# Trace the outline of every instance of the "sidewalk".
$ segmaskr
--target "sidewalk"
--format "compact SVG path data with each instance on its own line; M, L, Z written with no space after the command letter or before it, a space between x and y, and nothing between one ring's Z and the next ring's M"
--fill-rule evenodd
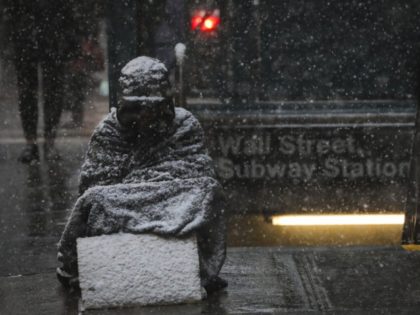
M199 304L174 306L89 311L85 314L247 314L317 314L321 313L340 314L417 314L420 307L419 253L409 253L393 248L316 249L305 250L272 248L229 248L227 261L221 275L229 281L228 289ZM52 264L42 271L20 276L0 277L0 285L2 293L2 314L77 314L77 298L65 295L55 278Z

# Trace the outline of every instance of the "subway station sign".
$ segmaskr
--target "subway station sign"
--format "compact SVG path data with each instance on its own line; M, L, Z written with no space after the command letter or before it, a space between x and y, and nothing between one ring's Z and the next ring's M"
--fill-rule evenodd
M414 125L415 107L414 102L370 101L369 102L313 103L287 103L262 105L255 108L240 110L234 109L218 104L209 104L188 108L198 117L205 131L208 147L216 168L217 173L225 188L229 211L245 211L258 212L264 210L277 212L328 211L332 212L377 211L402 211L405 206L408 185Z
M350 128L336 129L326 128L309 130L305 129L267 128L244 129L238 128L232 130L224 128L212 132L211 147L217 171L221 179L228 181L249 179L250 180L280 181L290 179L305 181L336 179L382 179L397 180L408 177L411 143L411 132L406 129Z

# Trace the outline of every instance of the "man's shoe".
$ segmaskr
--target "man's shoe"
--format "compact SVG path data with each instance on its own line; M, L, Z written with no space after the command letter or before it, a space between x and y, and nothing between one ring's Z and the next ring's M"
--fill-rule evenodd
M56 269L56 274L57 278L64 288L72 290L75 290L79 288L79 281L77 276L74 276L68 273L61 268L60 267Z
M18 161L25 164L29 164L40 161L39 160L39 153L38 146L35 144L27 144L23 150L18 158Z
M208 295L209 295L227 287L228 285L227 281L217 276L213 276L215 277L210 278L207 284L204 286Z

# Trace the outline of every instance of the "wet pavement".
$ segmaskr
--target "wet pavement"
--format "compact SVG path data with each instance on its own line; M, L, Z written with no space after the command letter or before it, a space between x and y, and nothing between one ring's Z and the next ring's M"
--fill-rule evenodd
M331 230L307 230L292 228L280 230L268 224L262 216L230 216L229 235L230 245L251 247L229 247L227 259L221 275L230 282L227 289L198 304L160 307L152 307L91 311L85 314L267 314L275 313L316 314L320 313L335 314L418 314L420 310L420 251L407 251L398 246L401 227L385 228L361 228L346 232L342 230L338 234ZM56 259L56 245L68 214L77 196L78 173L92 128L107 110L105 103L97 102L87 113L88 122L84 128L77 130L61 128L57 146L62 156L61 161L47 162L42 159L39 165L26 166L15 161L24 145L15 108L3 106L1 112L7 124L2 124L0 140L0 258L0 314L78 314L78 296L66 293L60 286L55 277ZM332 241L344 236L343 242ZM314 240L315 234L319 237L318 241ZM338 246L351 244L359 246ZM323 248L318 245L332 245Z

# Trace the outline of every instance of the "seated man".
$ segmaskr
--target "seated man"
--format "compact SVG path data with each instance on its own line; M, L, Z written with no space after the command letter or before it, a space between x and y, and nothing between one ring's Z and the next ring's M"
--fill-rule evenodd
M122 70L120 81L122 96L117 110L113 108L107 116L96 128L92 136L85 161L82 167L79 189L80 195L69 218L58 246L58 259L64 265L57 269L57 276L66 287L73 282L77 284L77 257L76 238L123 232L128 233L153 233L158 235L180 237L196 232L199 251L202 284L209 293L222 288L228 284L217 276L225 259L225 224L223 216L223 198L222 189L215 177L211 159L208 155L204 143L204 135L200 125L191 113L181 108L174 108L170 94L168 72L163 64L157 60L147 57L138 57L127 64Z

